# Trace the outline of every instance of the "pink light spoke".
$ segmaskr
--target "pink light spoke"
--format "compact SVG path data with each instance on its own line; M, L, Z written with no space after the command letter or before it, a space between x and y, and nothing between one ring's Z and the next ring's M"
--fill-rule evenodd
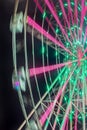
M65 12L65 10L63 5L62 0L59 0L60 5L65 19L69 29L70 29L70 25L69 20L68 22L67 16ZM74 38L72 34L71 29L70 32L70 33L73 40L74 40Z
M72 55L73 55L71 51L69 50L62 44L48 33L40 26L32 19L28 16L27 15L27 20L28 24L34 28L48 39L54 43L55 44L64 49L64 50Z
M68 115L70 111L70 104L68 108L68 110L67 108L65 119L64 117L64 122L60 130L65 130L65 127L67 123L68 117Z
M72 20L72 24L74 25L74 22L72 14L72 9L70 4L70 0L67 0L68 6L68 10Z
M64 16L68 26L70 29L70 24L67 18L64 7L62 1L63 0L59 0L60 5Z
M30 77L32 77L32 76L40 74L45 73L49 71L55 70L56 69L61 68L65 66L70 65L74 62L77 62L77 60L73 60L75 61L71 61L67 62L54 65L44 66L43 67L31 68L29 69Z
M53 32L56 34L56 33L51 23L47 17L46 16L46 20ZM36 2L38 1L36 0L33 1L37 4L38 9L41 11L42 14L44 12L40 4Z
M62 28L62 24L61 24L59 19L55 11L51 5L49 1L50 0L45 0L45 2L48 7L50 11L53 15L60 28L62 32L66 37L70 44L72 45L72 43L68 37L68 36L63 27ZM52 1L51 0L51 2L52 2Z
M74 94L74 87L73 90L68 101L68 103L65 114L63 120L61 124L60 130L64 130L66 125L68 116L70 112L72 101L71 101Z
M74 0L75 6L75 20L74 20L77 26L78 26L78 1L76 0ZM76 40L78 37L78 30L76 28L77 34L75 32Z
M56 118L55 118L53 126L53 130L55 130L56 124ZM60 108L58 108L57 112L57 116L59 114L60 110ZM59 103L61 107L62 103L62 100L60 98L60 103Z
M55 35L56 35L56 34L55 30L50 21L46 16L46 20L50 28L51 28ZM37 5L37 6L41 13L45 12L44 11L41 6L37 1L38 0L34 0L34 1ZM58 35L57 36L57 37L60 43L63 44L60 39Z
M69 119L67 118L66 130L70 130L68 129Z
M34 0L34 1L38 8L41 12L42 13L43 13L43 9L42 8L37 0Z
M75 6L75 18L77 26L78 24L78 9L77 11L78 8L78 4L77 6L78 1L76 0L74 0Z
M85 6L85 0L82 1L82 5L81 18L80 28L79 35L79 36L82 41L82 30L83 26L84 18L87 12L87 6Z
M84 4L85 0L82 0L81 5L82 9L81 14L81 20L80 27L82 31L82 29L83 24L85 13L85 5Z
M51 103L45 112L41 117L39 121L40 121L41 126L43 126L50 113L53 108L53 105L55 104Z
M76 66L74 69L70 74L68 78L64 84L60 89L59 87L59 90L55 98L53 103L51 103L45 112L41 117L39 121L40 121L41 126L43 126L46 120L50 114L51 112L54 108L57 102L61 95L65 90L68 83L73 73L76 68ZM67 110L67 115L69 112L69 107ZM64 126L63 125L63 127L64 127Z
M74 22L72 11L71 4L70 5L70 0L67 0L68 6L68 11L71 18L72 23L73 27L75 23ZM76 37L76 32L74 30L74 34L75 36L73 37Z
M70 4L70 0L67 0L68 6L68 10L72 20L72 24L74 25L74 22L72 14L72 9Z
M78 111L76 109L75 116L75 121L74 130L77 130L77 125L78 115Z

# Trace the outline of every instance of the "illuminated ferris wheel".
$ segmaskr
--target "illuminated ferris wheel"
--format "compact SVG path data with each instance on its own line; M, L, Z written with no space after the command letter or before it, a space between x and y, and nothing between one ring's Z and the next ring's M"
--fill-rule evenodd
M12 43L14 71L12 77L13 88L18 92L19 99L20 103L24 116L24 122L19 126L18 130L78 130L87 130L87 125L86 123L87 119L87 53L86 55L87 49L87 1L85 0L32 0L34 4L34 15L30 16L28 13L29 4L28 0L26 0L26 4L24 14L17 11L19 3L20 1L16 0L15 5L14 14L11 19L10 25L10 29L12 32ZM19 51L23 51L24 61L23 65L18 66L18 55ZM23 45L19 46L18 50L18 40L17 42L18 36L16 35L23 33Z

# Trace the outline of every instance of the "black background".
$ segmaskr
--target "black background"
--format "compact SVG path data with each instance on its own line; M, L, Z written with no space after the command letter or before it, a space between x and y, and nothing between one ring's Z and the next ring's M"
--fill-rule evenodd
M12 0L0 0L0 130L17 130L18 126L20 125L23 120L23 116L21 111L18 99L17 93L13 90L12 85L11 79L12 75L13 68L12 53L12 46L11 37L11 33L9 29L10 18L13 12L14 6L14 1Z

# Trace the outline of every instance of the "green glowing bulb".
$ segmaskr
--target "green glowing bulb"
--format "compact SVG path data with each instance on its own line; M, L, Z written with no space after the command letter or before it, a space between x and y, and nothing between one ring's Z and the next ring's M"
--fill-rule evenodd
M82 96L82 92L80 90L79 95Z
M78 7L79 12L81 9L81 7Z
M45 47L43 45L42 50L42 54L46 53L45 52Z
M87 2L85 2L86 7L87 6Z
M69 5L66 3L65 2L64 7L67 7Z
M70 112L73 114L74 114L74 111Z
M82 117L80 116L77 118L82 119Z
M67 54L66 56L68 60L69 56L69 55Z
M68 33L68 36L70 36L70 33Z
M75 62L73 65L76 66Z
M64 100L67 101L67 99L68 98L64 97Z
M74 5L74 2L71 2L71 5Z
M56 51L55 54L55 56L58 56L58 51Z
M60 31L58 30L60 29L56 28L56 34Z
M73 61L75 58L76 57L73 57Z
M69 46L69 43L67 41L66 45Z
M47 13L45 12L47 11L44 11L43 16L43 18L46 18Z
M62 16L62 12L59 12L59 16Z
M83 91L82 93L82 97L84 95Z
M75 92L76 91L79 89L75 88Z

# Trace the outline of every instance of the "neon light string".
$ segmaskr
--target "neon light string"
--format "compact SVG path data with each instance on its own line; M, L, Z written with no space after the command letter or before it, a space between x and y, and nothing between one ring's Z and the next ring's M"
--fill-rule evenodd
M68 11L71 17L72 23L74 26L74 22L72 14L72 9L70 4L70 0L67 0L68 6Z
M62 0L59 0L60 5L63 13L64 17L69 29L70 29L70 21L69 22L64 8ZM71 29L70 32L70 33L73 40L74 40L74 38L72 34Z
M56 35L56 32L49 19L46 17L46 20L49 25L50 29L51 28L55 35ZM41 4L37 3L37 0L34 0L34 1L37 5L37 6L41 13L45 12L44 11L40 5ZM63 44L61 41L61 40L57 34L57 37L60 43Z
M53 103L51 103L45 112L41 117L39 121L40 121L41 126L43 126L46 120L51 112L54 108L56 104L56 103L61 95L64 91L65 90L68 83L76 67L74 69L70 74L64 85L60 88L55 98Z
M41 117L39 121L41 125L42 126L43 126L50 113L53 108L53 103L51 103L45 112Z
M82 51L79 50L78 52L78 62L84 61L83 60L87 60L87 57L83 58L83 57L87 51L87 48L84 50L84 53L82 53ZM83 59L82 59L83 58Z
M82 0L81 3L82 10L81 11L81 20L80 27L82 31L82 29L83 24L85 13L85 0Z
M83 56L83 53L81 48L78 48L77 50L78 54L77 55L79 60L81 60Z
M72 45L72 43L68 37L67 33L65 31L61 23L59 18L58 15L56 14L56 10L55 7L52 1L50 1L49 5L51 5L51 8L54 8L52 10L54 10L54 14L53 15L57 23L58 23L58 20L59 20L59 26L62 32L66 36L66 38L68 41ZM67 25L68 25L68 28L71 28L69 27L69 22L68 23L67 16L65 16L67 14L64 12L63 11L65 11L65 10L61 11L66 14L65 15L63 14L65 16L64 18L65 18L65 20L67 20ZM71 36L73 40L73 36L71 32ZM58 19L57 21L56 19ZM62 26L60 27L60 25ZM62 30L64 30L64 32ZM61 2L61 0L60 1ZM62 6L63 7L63 5ZM64 23L65 24L65 22ZM51 3L51 4L50 4ZM61 5L61 4L60 5ZM49 7L48 7L49 8ZM64 9L64 8L63 9ZM50 10L51 11L51 10ZM55 15L56 15L56 16ZM65 18L66 17L66 18ZM66 26L66 25L65 25Z
M29 70L30 76L31 77L35 75L41 74L45 72L51 71L56 69L64 67L64 66L72 64L73 63L70 61L68 62L62 63L54 65L46 66L34 68L32 68ZM74 61L73 62L74 62L78 61L76 60Z
M66 125L68 116L70 111L70 105L72 104L68 104L68 105L65 115L63 119L62 124L60 128L60 130L64 130Z
M84 57L84 55L87 51L87 47L84 51L83 55Z
M85 114L82 114L82 118L83 126L83 130L87 129L86 128L86 117L85 112L86 114L85 108L85 104L86 106L85 101L85 91L86 83L85 76L85 72L84 74L85 70L83 66L82 71L82 84L83 82L82 89L82 112Z
M65 11L62 0L59 0L60 5L65 19L67 23L69 30L70 28L70 22L68 21L67 16L65 12ZM73 40L74 42L74 38L70 29L70 33Z
M64 49L64 50L72 55L73 55L72 52L65 47L60 43L58 42L60 41L58 41L48 33L41 27L32 19L28 16L27 17L27 23L34 28L43 35L50 40L55 44Z
M79 59L79 63L80 62L87 59L87 57L82 59L83 56L81 56L81 58L73 61L71 62L72 61L67 62L54 65L44 66L43 67L31 68L29 69L30 77L35 76L33 75L37 75L48 72L49 71L55 70L56 69L61 68L65 66L70 65L73 63L77 62ZM86 50L85 49L84 54L87 52L87 47Z
M75 121L74 130L77 130L77 125L78 118L77 114L78 116L78 111L76 109L75 116Z
M64 130L67 122L68 116L70 111L71 105L71 99L69 99L68 105L63 119L62 124L60 128L60 130Z
M40 100L32 111L28 114L27 119L28 121L34 113L35 111L40 105L47 95L52 89L54 85L55 85L59 78L65 71L66 68L64 67L59 74L52 83L48 91L46 91L46 93L42 96L41 100ZM26 120L25 119L18 129L19 130L21 130L24 126L26 124Z
M61 124L60 130L64 130L65 128L66 122L70 111L72 102L72 98L74 94L75 88L76 88L78 79L79 73L81 69L80 67L79 70L79 71L76 77L75 83L72 91L70 95L70 97L68 101L68 103L65 114L63 120ZM77 66L73 69L75 70ZM74 71L73 70L73 72L74 72ZM73 75L73 74L72 73L72 75Z
M87 26L86 28L84 38L83 46L84 45L85 45L86 40L87 36Z
M56 116L54 122L53 126L53 130L55 130L56 124L57 124L57 120L58 116L57 116ZM63 105L62 104L62 102L64 94L63 92L60 99L59 106ZM60 112L60 107L58 107L57 114L55 114L58 115Z
M60 0L59 3L60 1L60 5L62 9L63 14L65 18L64 24L65 22L65 20L68 26L69 29L70 27L70 25L66 15L62 1ZM55 13L56 11L55 7L52 1L49 2L51 3L53 10L54 8ZM74 39L72 33L71 34L72 39ZM58 17L58 16L57 15L57 17ZM66 25L65 24L65 26L66 26ZM71 31L70 30L70 32L71 32Z
M39 121L40 121L41 126L43 126L45 122L51 111L54 105L55 107L55 104L53 103L51 103L45 112L41 117ZM55 80L52 85L51 84L49 91L46 92L49 92L50 90L51 88L52 90L54 83L56 83L57 82L61 74L64 72L65 68L63 68L63 69L59 75ZM55 98L58 98L58 94L57 97Z
M71 106L71 108L70 108L70 129L72 130L73 128L72 128L73 115L72 115L72 106ZM72 102L72 101L71 101ZM71 105L72 105L72 104Z
M46 20L49 25L50 29L51 28L55 35L56 35L56 32L49 19L46 17ZM37 5L37 6L41 13L44 13L44 10L43 10L41 5L36 1L38 0L34 0L34 1ZM58 35L57 36L57 37L60 43L63 44L60 39Z
M69 130L67 129L68 127L68 122L69 120L67 115L66 119L66 123L64 129L61 130ZM65 122L64 121L64 123L65 123Z
M78 26L78 1L77 0L74 0L75 6L74 8L75 8L75 11L74 12L75 12L75 19L74 20L77 26ZM75 28L76 31L77 31L77 34L75 33L76 39L78 38L78 30ZM75 31L74 32L75 32Z
M70 24L67 18L63 4L62 0L58 0L60 4L63 14L69 28L70 28Z
M71 7L70 0L67 0L68 6L68 11L71 18L72 24L74 27L74 21L72 13L72 8ZM74 29L74 34L76 38L76 33Z
M48 0L45 0L45 2L48 7L50 11L54 17L62 32L66 37L70 44L72 45L72 43L68 37L68 36L63 27L62 28L62 24L61 24L59 19L55 11ZM52 4L52 1L51 2Z
M45 112L41 117L40 120L41 125L43 126L50 113L52 109L50 109L54 106L53 105L55 106L56 105L52 102L49 106ZM64 72L65 68L66 67L64 67L60 74L58 76L56 80L55 79L56 83L63 72ZM52 89L52 85L51 84L49 91L48 91L49 93L50 89Z
M47 121L48 123L49 122L53 114L54 108L53 108L47 120ZM48 126L48 124L47 122L45 126L44 129L45 130L46 130ZM63 92L62 92L60 96L61 96ZM68 76L67 74L66 78ZM58 102L59 101L55 102L58 103ZM67 81L67 78L66 79ZM63 83L64 85L64 82ZM61 87L61 84L60 85ZM55 103L55 105L56 105L56 104Z
M67 119L66 123L67 121L66 128L65 130L69 130L68 127L69 121L68 117Z
M34 0L34 1L37 5L37 6L41 13L45 12L44 11L40 5L37 1L38 0ZM53 32L56 34L54 29L51 23L47 17L46 16L46 20Z
M82 42L82 30L84 19L86 12L85 1L83 0L81 2L82 11L81 12L81 18L80 27L79 34L79 38Z
M78 26L78 9L77 11L78 7L78 4L77 6L78 1L76 0L74 0L75 6L75 15L76 19L75 17L76 23Z

